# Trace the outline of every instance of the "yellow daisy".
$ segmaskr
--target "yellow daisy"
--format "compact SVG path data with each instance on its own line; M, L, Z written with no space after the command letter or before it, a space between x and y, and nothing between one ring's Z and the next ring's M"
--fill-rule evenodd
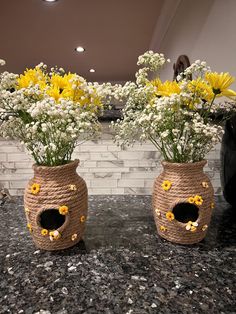
M164 226L162 225L161 224L160 229L162 232L166 232L167 230L168 229Z
M39 193L40 189L40 184L36 183L34 183L32 184L30 190L31 188L31 193L35 195Z
M80 217L80 220L83 224L85 222L86 218L84 215Z
M168 211L166 214L166 216L167 220L171 221L174 220L175 216L174 215L171 211Z
M171 96L173 94L180 94L181 90L180 85L175 81L168 81L168 80L163 83L160 81L159 81L157 86L157 90L156 94L159 96Z
M62 215L67 215L69 210L67 206L63 205L64 206L60 206L59 209L59 213Z
M161 185L164 190L167 191L171 188L172 184L170 181L167 180L163 181L163 183Z
M210 85L214 94L217 96L224 96L229 97L236 96L236 92L232 90L228 89L228 88L235 80L235 78L231 76L228 72L226 73L220 72L222 73L212 72L213 73L209 72L210 73L206 73L205 77L206 79Z
M200 195L196 195L194 198L194 201L196 205L202 205L203 201L202 197Z
M48 235L48 230L46 229L42 229L41 231L41 235L45 236Z
M195 202L195 198L193 197L189 197L188 200L189 203L193 204Z

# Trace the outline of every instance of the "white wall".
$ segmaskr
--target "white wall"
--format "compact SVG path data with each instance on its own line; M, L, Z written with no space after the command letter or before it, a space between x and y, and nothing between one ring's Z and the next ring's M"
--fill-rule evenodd
M166 25L168 25L164 31L161 41L152 44L150 48L156 51L164 53L172 62L161 73L161 78L164 80L168 79L172 80L173 76L173 64L181 54L186 54L189 58L191 63L198 59L206 61L213 71L224 71L229 72L236 77L236 0L181 0L171 17L166 16ZM236 83L234 83L233 88L236 89Z

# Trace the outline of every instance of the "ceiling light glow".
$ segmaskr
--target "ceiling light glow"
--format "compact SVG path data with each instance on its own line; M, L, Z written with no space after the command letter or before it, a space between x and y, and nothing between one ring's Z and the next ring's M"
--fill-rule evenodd
M74 49L78 52L84 52L85 50L83 47L79 46L78 47Z
M95 69L90 69L89 72L94 73L95 71Z
M46 2L56 2L58 0L43 0Z

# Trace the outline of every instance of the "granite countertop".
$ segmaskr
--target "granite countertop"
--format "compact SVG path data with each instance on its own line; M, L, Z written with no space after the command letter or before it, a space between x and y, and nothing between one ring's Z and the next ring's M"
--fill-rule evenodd
M89 198L89 218L87 222L87 228L84 240L74 247L64 251L54 252L39 251L35 247L25 226L26 222L24 215L22 197L17 197L15 203L8 202L0 208L1 230L0 252L1 262L0 301L0 313L14 313L74 314L78 313L93 314L109 314L182 313L236 313L235 302L235 257L236 253L235 240L235 209L231 208L220 196L216 200L217 205L206 239L200 243L192 246L176 245L161 239L157 234L151 211L151 196L94 196Z

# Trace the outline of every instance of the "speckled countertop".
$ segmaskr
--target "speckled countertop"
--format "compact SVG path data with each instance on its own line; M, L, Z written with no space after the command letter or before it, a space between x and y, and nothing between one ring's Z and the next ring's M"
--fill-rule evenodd
M0 208L1 232L0 247L1 269L0 292L0 313L14 313L74 314L78 313L93 314L109 314L182 313L236 313L235 300L235 293L236 281L235 277L236 261L235 233L236 229L235 218L236 211L228 205L220 198L216 199L217 205L209 231L205 240L199 244L187 247L170 243L158 237L156 231L150 208L151 200L150 196L94 196L89 199L89 216L84 242L68 250L57 252L50 252L40 251L35 248L25 225L26 221L24 215L22 198L16 198L16 203L7 203Z

